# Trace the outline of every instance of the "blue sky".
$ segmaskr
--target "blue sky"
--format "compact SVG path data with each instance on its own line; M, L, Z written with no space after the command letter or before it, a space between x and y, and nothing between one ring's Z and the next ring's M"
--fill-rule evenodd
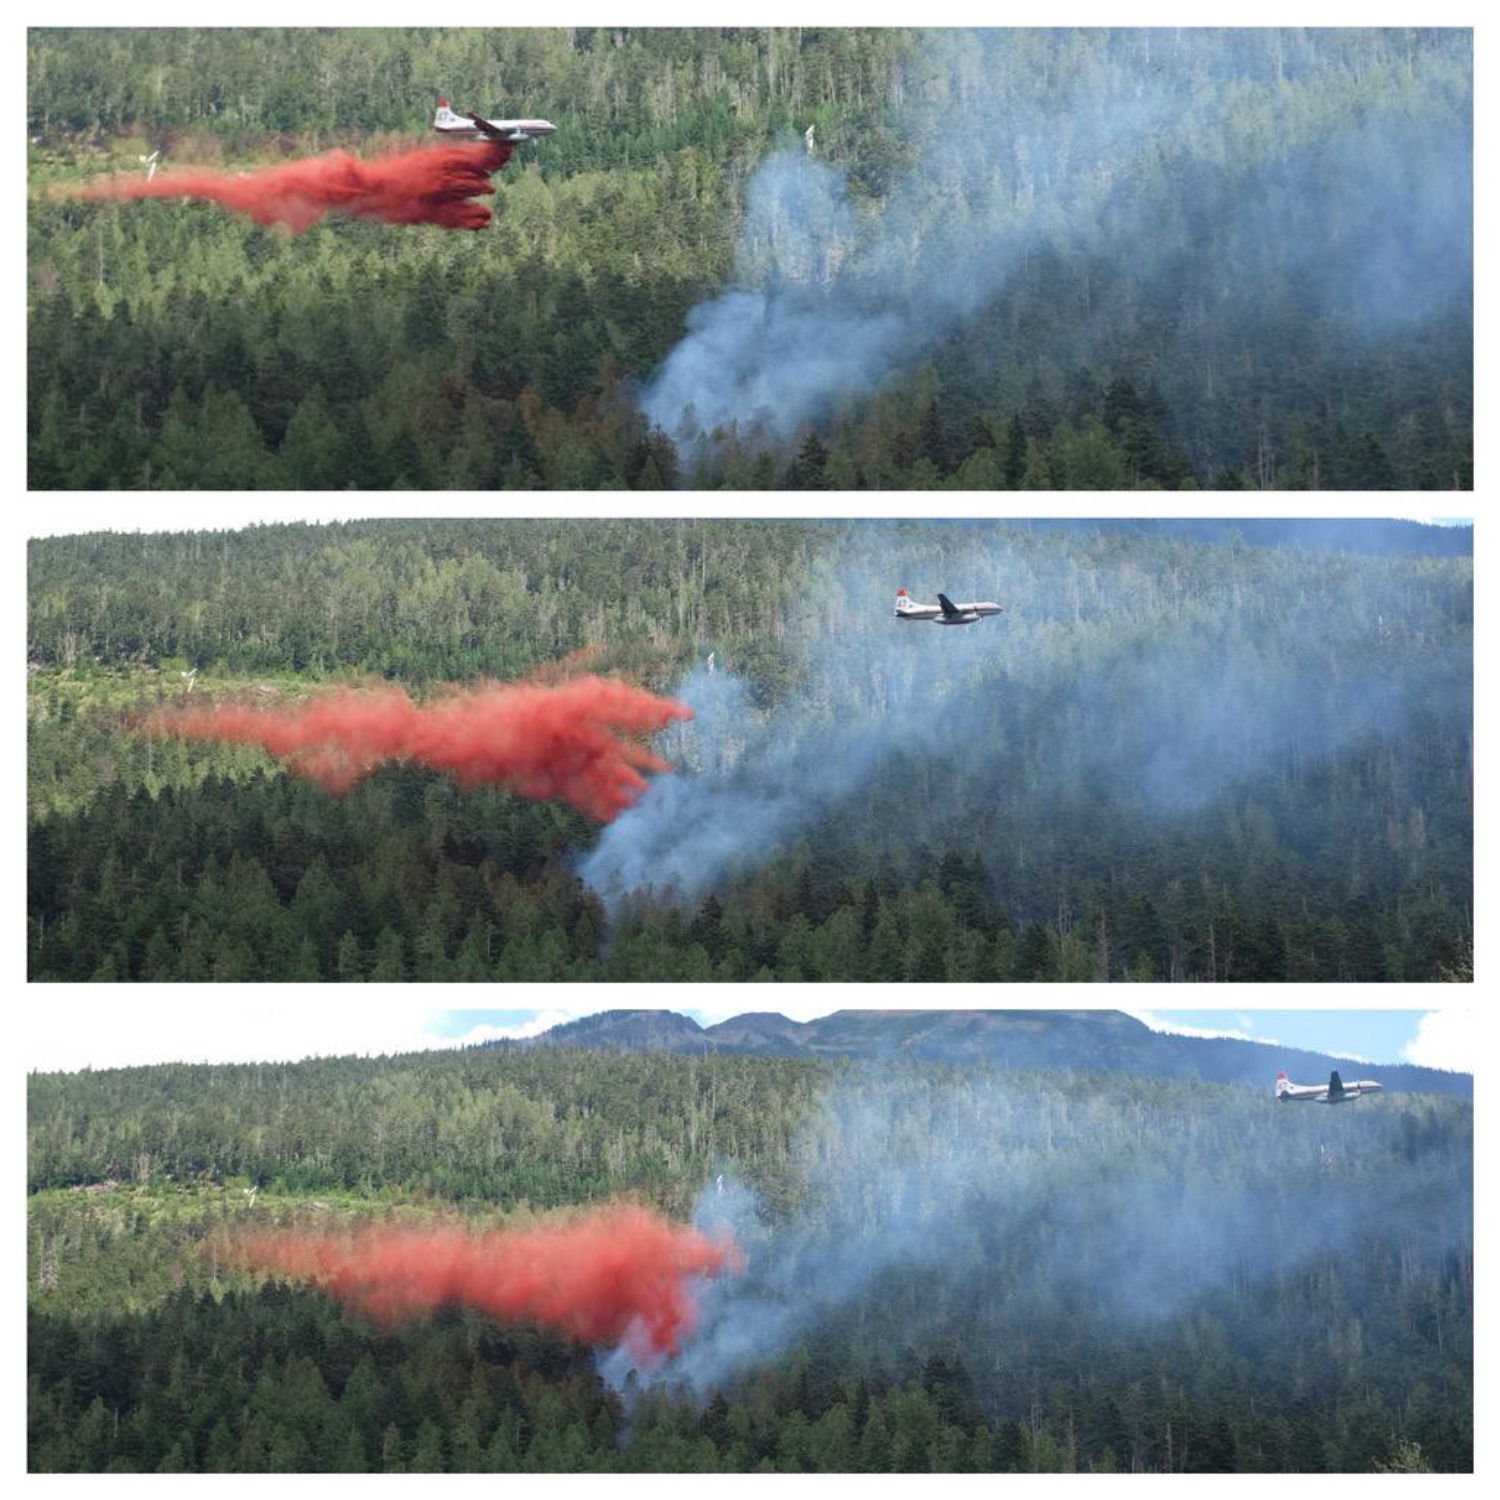
M503 1009L438 1009L412 998L351 1000L320 990L314 999L281 999L282 990L257 990L249 1004L245 987L228 987L194 1003L158 999L148 1006L127 1006L81 997L68 1007L36 1007L22 1026L21 1055L28 1070L96 1069L169 1061L287 1061L310 1056L408 1052L456 1046L497 1038L531 1036L581 1014L644 1003L626 986L587 991L601 998L579 1002L571 986L549 1007ZM1345 1056L1374 1064L1408 1062L1473 1072L1480 1038L1477 1012L1471 1009L1241 1009L1129 1011L1154 1029L1230 1036ZM724 1003L719 988L683 993L684 1004L650 1007L681 1010L705 1026L746 1011L773 1010L803 1021L846 1007L945 1009L963 1004L963 994L923 1002L897 987L820 999L818 990L800 987L773 995L735 990Z
M1163 1010L1130 1012L1159 1030L1241 1037L1250 1040L1350 1057L1372 1063L1418 1062L1465 1071L1473 1069L1471 1015L1467 1012L1439 1012L1408 1010Z

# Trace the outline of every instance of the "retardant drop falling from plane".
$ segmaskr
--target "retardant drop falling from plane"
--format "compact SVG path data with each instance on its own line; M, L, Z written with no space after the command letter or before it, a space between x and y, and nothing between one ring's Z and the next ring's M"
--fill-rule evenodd
M482 229L490 222L491 209L475 199L493 191L491 176L505 165L514 149L509 141L487 140L478 145L437 144L361 161L341 151L238 174L189 167L161 172L150 178L122 178L91 183L77 190L78 197L90 199L202 198L266 224L282 222L299 234L329 211L396 225L432 224L447 228Z
M346 1237L289 1232L252 1237L241 1244L241 1258L253 1269L319 1285L353 1309L385 1325L430 1314L446 1304L461 1304L509 1323L537 1323L589 1347L624 1347L635 1360L647 1366L675 1353L697 1325L693 1281L743 1269L743 1258L727 1231L718 1236L669 1222L635 1205L618 1205L577 1218L532 1227L471 1234L457 1228L370 1229Z
M386 761L403 759L452 774L465 788L494 783L533 801L559 800L604 823L634 804L649 785L644 774L671 768L635 737L661 730L669 721L692 718L692 709L617 680L588 675L557 684L507 684L456 693L417 705L400 689L342 690L295 706L273 708L234 704L162 710L142 726L149 732L187 738L258 745L331 792L346 791Z

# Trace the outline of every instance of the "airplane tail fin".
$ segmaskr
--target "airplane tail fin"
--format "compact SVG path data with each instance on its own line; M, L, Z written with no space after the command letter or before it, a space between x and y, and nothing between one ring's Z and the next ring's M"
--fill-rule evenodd
M438 97L434 123L434 127L464 123L454 113L446 96Z
M1284 1098L1290 1091L1290 1082L1284 1071L1278 1071L1276 1076L1275 1091L1277 1098Z

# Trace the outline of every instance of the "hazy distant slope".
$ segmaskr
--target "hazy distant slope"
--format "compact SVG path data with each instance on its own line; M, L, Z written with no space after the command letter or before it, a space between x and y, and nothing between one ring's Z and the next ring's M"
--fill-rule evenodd
M981 1063L1005 1068L1116 1072L1181 1082L1246 1083L1270 1089L1278 1069L1302 1081L1324 1082L1330 1070L1375 1078L1391 1089L1471 1096L1472 1075L1404 1064L1379 1066L1297 1048L1230 1038L1197 1038L1158 1032L1118 1010L843 1010L806 1022L794 1022L774 1013L752 1013L702 1028L687 1016L659 1010L611 1010L559 1025L530 1042L498 1046L569 1046L639 1051L722 1052L880 1062L905 1059L959 1065Z

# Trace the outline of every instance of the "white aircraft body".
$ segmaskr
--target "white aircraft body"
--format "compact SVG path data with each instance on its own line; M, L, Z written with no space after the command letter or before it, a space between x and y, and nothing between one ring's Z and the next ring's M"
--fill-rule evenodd
M921 604L913 600L903 587L896 592L895 617L900 620L935 623L941 625L969 625L984 617L1003 612L1003 606L993 602L973 602L956 604L944 594L939 593L937 605Z
M486 138L517 143L554 133L557 128L551 122L540 119L488 120L474 114L454 112L445 96L438 99L433 128L442 134L460 139L477 140Z
M1284 1072L1278 1072L1276 1082L1276 1096L1279 1102L1317 1102L1336 1104L1359 1098L1363 1094L1379 1093L1383 1085L1370 1079L1345 1084L1341 1079L1338 1070L1333 1070L1326 1085L1299 1085L1292 1083Z

